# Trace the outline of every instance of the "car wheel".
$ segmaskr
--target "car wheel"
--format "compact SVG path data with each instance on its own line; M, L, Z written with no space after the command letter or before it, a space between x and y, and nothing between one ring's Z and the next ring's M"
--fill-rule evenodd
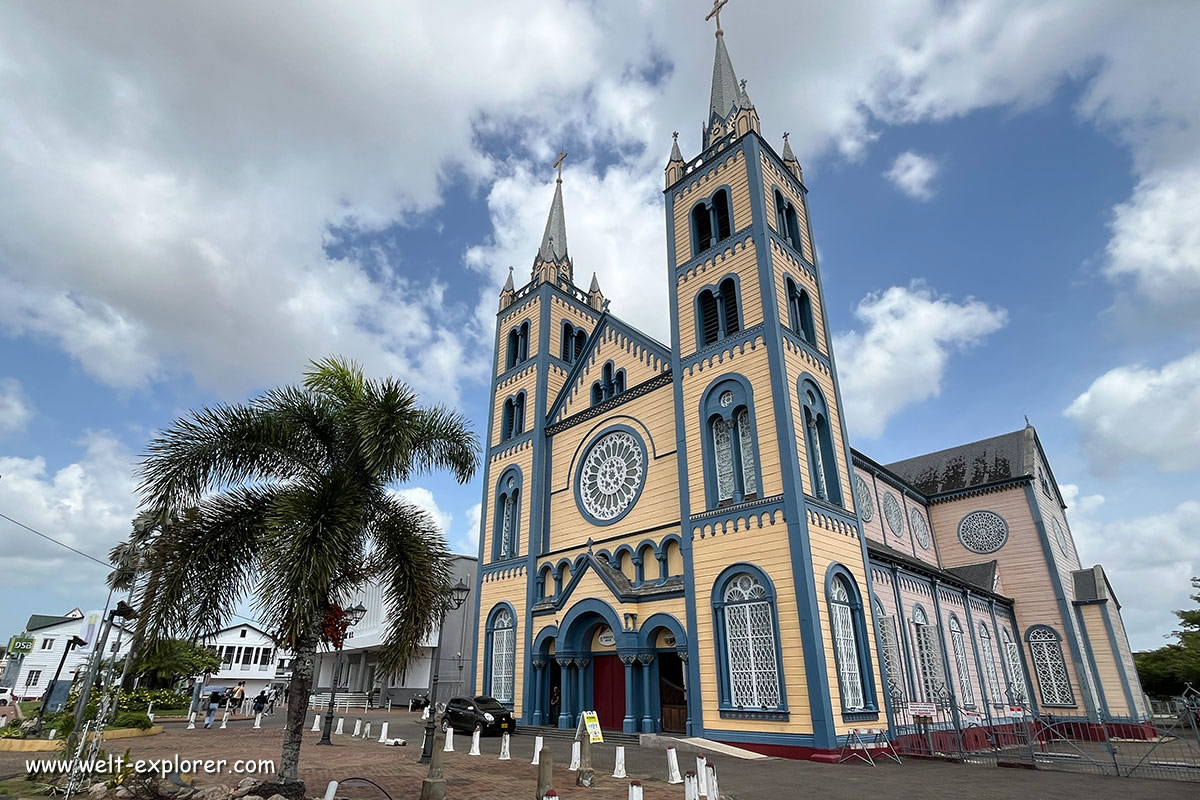
M447 718L443 717L441 721L441 730L444 734L450 727L450 724Z

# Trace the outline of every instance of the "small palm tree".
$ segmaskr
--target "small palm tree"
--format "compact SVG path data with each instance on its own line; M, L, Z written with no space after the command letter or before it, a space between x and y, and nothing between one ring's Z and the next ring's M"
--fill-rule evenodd
M379 660L384 670L400 671L431 629L444 606L449 587L449 554L429 514L400 498L388 488L427 470L448 469L461 483L471 479L478 464L480 443L462 415L439 407L422 407L408 386L395 380L368 380L355 362L332 358L311 364L302 386L281 386L247 403L206 408L179 419L153 439L141 468L142 508L153 518L170 522L153 525L153 545L137 547L143 556L139 570L154 577L141 593L141 638L148 642L209 635L225 626L242 598L253 597L258 617L294 655L279 781L295 794L303 792L298 763L317 648L353 591L370 581L380 583L387 605L382 618L391 621Z

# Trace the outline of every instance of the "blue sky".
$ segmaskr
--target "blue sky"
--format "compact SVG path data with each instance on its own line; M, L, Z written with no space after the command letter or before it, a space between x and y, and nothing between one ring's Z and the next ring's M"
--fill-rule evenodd
M99 557L126 534L135 505L133 468L151 433L191 407L243 399L270 385L297 379L306 360L337 352L409 381L429 401L460 406L483 434L496 296L510 265L526 281L553 189L553 155L568 150L564 187L570 250L582 285L596 272L615 313L667 341L662 173L674 129L686 156L697 152L711 74L713 38L704 0L626 4L460 1L428 6L362 3L351 17L264 1L247 10L180 2L168 12L9 4L0 11L0 211L0 511ZM1200 26L1197 6L920 0L892 3L734 2L721 15L729 51L776 149L786 129L803 164L854 447L885 463L1035 423L1070 504L1068 516L1084 562L1107 565L1136 648L1158 646L1185 600L1200 548L1200 91L1190 33ZM28 615L102 604L102 570L0 520L0 635L18 631ZM481 488L431 474L402 490L435 513L455 549L474 552Z

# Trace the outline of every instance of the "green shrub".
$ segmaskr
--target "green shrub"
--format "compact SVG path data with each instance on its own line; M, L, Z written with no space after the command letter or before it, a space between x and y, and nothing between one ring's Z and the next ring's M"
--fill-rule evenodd
M141 730L145 730L151 727L152 723L148 716L143 712L122 712L117 715L112 724L113 728L136 728Z

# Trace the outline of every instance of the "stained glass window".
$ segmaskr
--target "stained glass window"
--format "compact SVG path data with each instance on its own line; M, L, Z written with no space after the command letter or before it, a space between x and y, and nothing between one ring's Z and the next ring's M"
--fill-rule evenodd
M1008 702L1016 704L1024 704L1026 700L1025 687L1026 683L1020 656L1019 646L1010 638L1009 632L1006 627L1002 632L1002 641L1009 673L1010 685Z
M1005 703L1000 689L990 633L986 625L980 624L979 630L980 650L980 657L983 662L987 680L988 693L993 704Z
M509 492L503 496L502 525L500 544L500 558L507 558L511 555L512 533L514 510L514 501L513 492L510 486Z
M945 683L941 660L941 653L936 631L929 623L924 611L919 607L914 610L913 618L918 664L920 673L923 701L937 703L942 702Z
M722 418L717 417L712 424L714 444L718 500L724 502L732 499L734 490L734 466L732 450L732 443L728 423Z
M864 479L860 475L855 475L855 499L861 519L865 522L869 522L873 519L875 510L871 489Z
M1028 637L1034 669L1041 692L1043 705L1075 705L1068 672L1063 655L1060 636L1048 628L1038 628L1031 632Z
M961 705L968 707L974 706L975 701L968 664L963 630L956 617L951 617L949 624L950 636L956 665L956 669L959 682Z
M738 431L744 496L756 495L758 491L753 437L747 408L742 408L736 415L736 423Z
M501 608L493 617L491 664L491 681L490 694L500 702L512 702L514 691L515 657L515 621L509 609Z
M909 517L910 528L915 538L922 548L929 549L931 544L929 528L923 515L918 509L912 508Z
M848 711L859 710L865 706L853 609L851 605L849 593L843 579L839 576L833 579L829 598L836 659L841 680L842 702L843 708Z
M773 608L767 590L757 578L746 572L731 579L724 593L724 615L731 704L738 707L751 708L775 708L780 705L781 697L776 653Z
M812 454L813 464L813 483L815 496L821 499L828 499L824 461L819 439L819 433L816 419L810 416L807 423L808 437L808 445Z
M898 639L895 617L882 615L879 619L879 629L885 673L889 695L893 706L898 708L904 701L904 671Z
M630 433L618 430L604 435L592 446L584 460L580 476L580 496L583 507L592 517L603 522L616 519L632 505L640 489L644 475L644 453L641 445Z
M903 535L904 529L904 524L903 513L900 505L894 494L890 492L885 492L882 502L883 513L889 527L893 533L898 536Z
M1006 543L1008 536L1008 526L1004 519L995 512L984 510L970 512L960 520L958 531L959 538L964 547L976 553L985 554L997 551Z

